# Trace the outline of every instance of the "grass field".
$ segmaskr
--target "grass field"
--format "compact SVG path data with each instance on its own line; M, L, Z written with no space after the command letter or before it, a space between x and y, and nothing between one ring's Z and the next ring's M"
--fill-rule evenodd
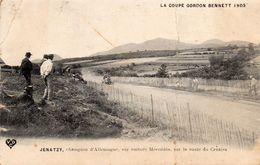
M100 69L102 70L114 68L119 68L123 69L125 67L133 65L130 72L133 72L140 76L147 74L155 74L160 66L163 64L166 64L168 69L169 73L174 73L178 72L180 73L194 69L196 68L194 67L209 65L209 63L208 56L202 55L180 55L178 56L158 57L140 58L124 59L115 61L111 61L111 60L107 61L93 62L92 64L93 66L86 67L86 69L91 70L95 70L93 71ZM125 71L127 71L126 67Z

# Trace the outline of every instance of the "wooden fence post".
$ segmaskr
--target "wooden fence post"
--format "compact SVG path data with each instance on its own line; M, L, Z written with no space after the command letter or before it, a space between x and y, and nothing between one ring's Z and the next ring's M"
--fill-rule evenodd
M188 112L189 120L189 125L190 129L191 137L193 137L192 129L191 120L191 116L190 112L191 114L190 110L189 103L187 103Z
M135 109L135 105L133 99L133 95L132 91L130 91L131 101L131 106L132 106L134 111L137 111Z
M152 120L154 123L154 104L153 106L154 102L153 104L153 97L151 93L151 104L152 116Z
M252 132L252 144L256 143L255 142L255 134L256 133Z
M165 106L167 111L169 123L170 127L173 128L174 122L173 124L174 119L171 118L174 116L171 116L168 106L168 104L165 100L164 104L165 102Z
M133 95L131 91L130 90L131 100L131 104L133 104Z

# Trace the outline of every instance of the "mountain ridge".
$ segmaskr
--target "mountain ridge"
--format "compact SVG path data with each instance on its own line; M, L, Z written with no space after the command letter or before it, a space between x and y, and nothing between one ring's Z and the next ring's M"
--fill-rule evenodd
M218 39L210 39L198 44L187 43L183 42L179 42L178 40L161 38L156 38L154 39L149 40L139 43L131 43L120 45L109 50L92 54L91 56L103 55L114 54L124 53L140 51L153 50L181 50L185 49L202 48L213 48L226 46L230 45L245 46L246 46L251 42L239 40L225 41Z

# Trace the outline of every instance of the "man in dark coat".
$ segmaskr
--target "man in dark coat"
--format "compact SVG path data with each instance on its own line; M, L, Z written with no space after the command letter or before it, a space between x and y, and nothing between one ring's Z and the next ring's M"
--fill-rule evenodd
M22 61L20 68L21 68L21 74L25 77L26 81L26 86L31 86L31 78L32 64L30 60L29 60L32 54L30 52L26 52L25 57Z

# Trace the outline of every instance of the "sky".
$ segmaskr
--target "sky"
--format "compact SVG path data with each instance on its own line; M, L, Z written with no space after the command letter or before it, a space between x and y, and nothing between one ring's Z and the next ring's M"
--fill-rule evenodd
M156 38L178 39L183 42L192 43L200 43L209 39L220 39L225 41L238 40L244 40L256 43L260 43L260 3L256 0L230 0L228 1L212 0L143 0L51 0L2 0L1 5L0 36L0 43L1 57L8 65L19 65L26 51L31 51L33 55L31 59L39 59L46 53L52 53L57 54L64 58L87 56L97 52L106 51L120 45L130 43L139 43ZM168 5L170 3L183 3L188 4L193 3L246 3L246 7L242 8L181 8L159 7L164 3Z

